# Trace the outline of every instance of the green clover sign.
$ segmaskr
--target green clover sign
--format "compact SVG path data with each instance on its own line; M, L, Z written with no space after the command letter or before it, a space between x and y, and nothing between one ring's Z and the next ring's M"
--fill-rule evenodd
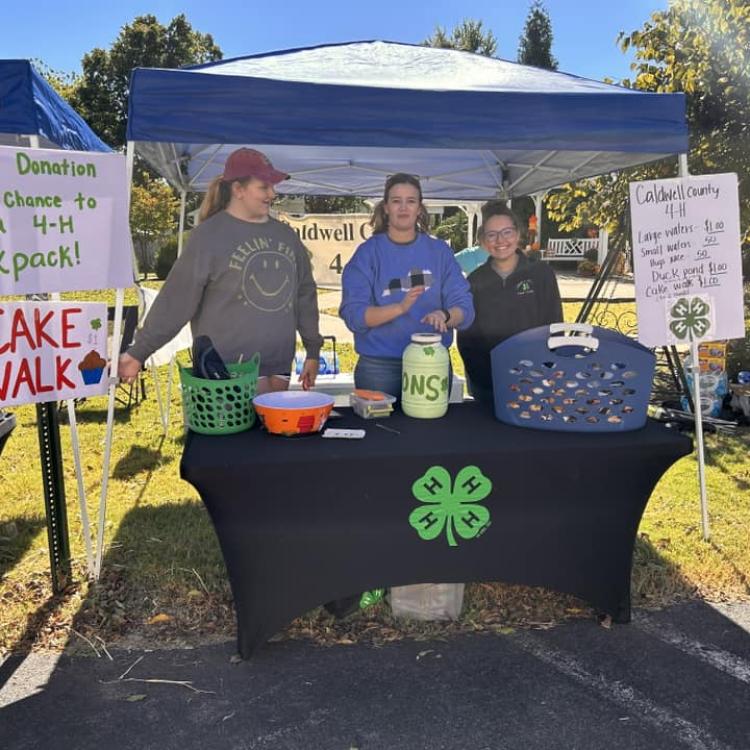
M704 337L711 327L709 315L711 310L709 304L699 297L686 298L682 297L670 309L671 320L668 327L679 340L692 340Z
M412 492L415 498L425 504L412 511L409 517L410 524L417 532L421 539L428 541L436 539L445 530L449 546L457 546L454 530L463 539L474 539L488 526L490 519L489 509L478 503L492 492L492 482L475 466L467 466L460 470L454 482L446 469L440 466L432 466L412 486Z
M101 328L102 324L101 319L97 318L95 318L90 321L90 327L94 330L98 330Z

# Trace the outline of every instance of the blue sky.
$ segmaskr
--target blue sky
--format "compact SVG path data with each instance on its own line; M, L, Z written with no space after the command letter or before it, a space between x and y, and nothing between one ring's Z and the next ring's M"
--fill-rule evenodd
M227 58L273 50L335 42L370 39L418 43L431 34L437 24L449 29L468 17L482 21L497 37L500 57L515 60L520 36L529 6L529 0L380 0L376 3L335 0L288 0L260 3L253 0L218 2L186 0L151 0L147 2L98 2L38 0L8 3L2 12L4 37L0 54L5 58L38 58L59 71L79 71L82 55L95 47L109 48L122 26L138 15L152 13L164 24L183 11L195 29L212 34ZM622 0L610 4L601 0L546 0L546 6L551 17L554 36L553 52L559 61L559 70L594 79L628 77L630 58L619 51L615 42L618 32L639 29L654 11L665 8L668 0Z

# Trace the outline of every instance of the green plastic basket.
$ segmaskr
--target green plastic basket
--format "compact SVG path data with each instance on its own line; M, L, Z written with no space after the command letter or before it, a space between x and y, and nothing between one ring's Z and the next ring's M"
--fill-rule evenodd
M249 361L238 364L228 364L227 368L231 376L230 380L213 380L198 378L193 375L190 368L180 368L180 375L184 421L186 426L195 432L210 435L220 435L237 433L251 428L255 420L255 415L252 400L256 393L260 360L260 356L257 352Z

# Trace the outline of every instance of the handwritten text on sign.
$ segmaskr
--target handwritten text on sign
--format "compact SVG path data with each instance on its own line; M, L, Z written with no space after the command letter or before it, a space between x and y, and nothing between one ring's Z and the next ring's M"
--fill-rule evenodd
M0 294L27 294L124 287L131 286L133 277L127 211L127 182L124 156L119 155L39 149L0 148Z
M107 333L107 306L101 303L21 302L0 303L0 407L29 403L62 400L98 395L107 392L108 381L106 365Z
M737 177L733 173L630 183L633 248L639 339L647 347L711 339L730 339L744 336L744 324Z

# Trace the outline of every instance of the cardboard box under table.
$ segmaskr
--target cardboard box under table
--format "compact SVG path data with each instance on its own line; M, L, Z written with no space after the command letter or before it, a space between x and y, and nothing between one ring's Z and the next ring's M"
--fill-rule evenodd
M237 612L239 651L245 658L292 619L322 603L376 587L431 582L499 581L540 586L575 594L620 622L629 620L631 559L638 525L654 485L673 462L691 451L691 439L650 421L642 430L609 434L567 434L519 429L501 423L477 404L452 405L444 419L414 420L396 411L387 421L389 432L355 417L348 408L335 426L367 428L362 440L326 440L316 435L285 439L257 429L226 436L187 435L180 474L198 490L215 526L229 574Z

